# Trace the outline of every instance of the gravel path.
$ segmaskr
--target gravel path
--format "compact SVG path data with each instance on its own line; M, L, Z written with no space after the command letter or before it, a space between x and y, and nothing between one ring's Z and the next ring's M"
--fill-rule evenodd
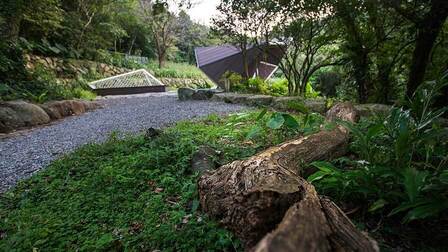
M0 139L0 193L15 185L18 180L26 178L46 166L61 155L72 151L78 147L87 143L104 141L112 131L131 133L141 132L150 127L158 128L180 120L198 118L213 113L228 113L243 110L247 107L236 105L205 101L197 101L179 102L173 94L152 94L154 95L122 97L107 99L101 101L105 108L101 109L75 117L69 117L52 125L36 129L8 138Z

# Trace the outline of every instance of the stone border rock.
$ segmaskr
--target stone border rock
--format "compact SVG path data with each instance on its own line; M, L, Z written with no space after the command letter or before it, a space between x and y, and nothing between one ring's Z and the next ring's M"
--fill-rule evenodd
M275 97L267 95L246 94L234 93L215 93L211 99L212 101L216 101L237 104L243 104L251 106L268 106L280 111L286 111L291 110L290 104L294 102L300 102L310 111L324 115L328 111L326 99L303 99L296 97ZM355 107L361 117L367 117L381 115L386 115L392 107L388 105L380 104L358 104L353 106Z
M74 115L80 115L84 113L101 107L99 103L77 100L54 101L38 105L19 100L19 101L0 102L0 133L10 133L17 130L34 127L40 125L48 124L53 120L57 120Z
M183 88L179 88L177 92L178 92L178 98L180 101L195 100L210 100L218 91L214 89L201 89Z

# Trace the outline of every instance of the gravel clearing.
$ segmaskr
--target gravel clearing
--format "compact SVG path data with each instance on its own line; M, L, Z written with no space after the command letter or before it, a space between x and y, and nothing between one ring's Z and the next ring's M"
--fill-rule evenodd
M52 161L64 154L71 152L80 146L88 143L104 141L112 131L118 131L124 133L139 133L151 127L160 128L181 120L192 119L205 116L213 113L226 114L247 109L247 107L223 103L204 101L190 101L182 102L178 101L176 96L170 93L157 94L110 98L99 101L106 107L101 109L75 117L69 117L52 125L35 129L0 140L0 194L13 186L20 180L28 177L46 166Z

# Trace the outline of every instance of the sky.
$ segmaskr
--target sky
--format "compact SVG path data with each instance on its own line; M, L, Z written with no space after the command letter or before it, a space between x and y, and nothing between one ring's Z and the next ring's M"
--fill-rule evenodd
M192 8L187 11L187 12L193 20L199 23L207 25L211 25L211 18L219 13L216 9L220 1L221 0L197 0L196 4L194 4Z

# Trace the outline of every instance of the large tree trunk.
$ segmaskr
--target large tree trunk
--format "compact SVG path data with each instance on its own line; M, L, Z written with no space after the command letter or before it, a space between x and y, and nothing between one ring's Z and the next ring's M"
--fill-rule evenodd
M360 29L352 13L353 9L344 1L337 1L336 8L339 18L346 31L346 39L348 43L347 48L351 52L349 57L352 63L354 70L354 77L357 85L358 97L358 101L361 103L367 103L372 87L371 83L370 72L369 74L370 63L369 52L360 31Z
M0 5L0 14L4 18L3 22L5 23L0 28L0 39L16 42L19 38L21 25L26 7L26 5L23 0L7 0Z
M331 201L325 198L319 197L313 186L303 180L302 182L304 191L302 199L290 208L277 228L271 233L265 236L252 250L255 252L275 252L279 251L286 252L309 251L362 251L369 252L380 251L376 242L363 233L357 230L353 224L342 211Z
M448 5L446 0L434 0L432 3L431 9L421 23L416 23L417 31L416 45L414 50L407 85L407 89L406 93L408 97L412 97L412 96L418 87L424 80L427 67L429 62L429 58L437 38L448 16Z
M313 186L299 176L307 163L314 161L338 157L345 154L348 140L348 131L344 128L339 126L329 131L324 130L313 135L299 138L269 149L246 160L236 161L201 176L198 182L201 206L205 212L220 220L223 225L234 232L244 243L247 249L252 247L281 222L288 209L295 204L301 204L310 195L316 195L314 201L318 199ZM351 104L337 104L328 112L327 119L331 121L338 119L355 122L358 117L356 112ZM312 225L315 230L325 232L325 227L321 225L321 220L312 218L325 214L316 212L318 204L310 201L315 207L301 209L310 216L310 220L304 220L303 224Z

